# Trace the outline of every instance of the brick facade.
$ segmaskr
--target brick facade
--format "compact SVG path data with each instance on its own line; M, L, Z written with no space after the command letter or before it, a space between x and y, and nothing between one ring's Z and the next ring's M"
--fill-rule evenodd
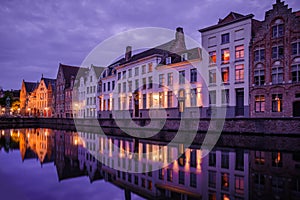
M265 13L265 19L262 21L254 21L252 34L253 36L250 51L250 113L251 117L286 117L299 116L300 108L300 50L300 11L296 12L292 12L292 9L279 0L277 0L272 9ZM292 44L296 44L296 48L292 48ZM294 71L298 69L299 71Z

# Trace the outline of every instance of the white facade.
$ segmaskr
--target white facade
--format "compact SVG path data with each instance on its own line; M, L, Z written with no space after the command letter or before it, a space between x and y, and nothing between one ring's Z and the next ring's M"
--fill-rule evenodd
M211 106L222 107L227 108L227 117L242 116L249 116L249 46L251 38L251 28L253 15L244 16L236 13L230 13L226 18L219 22L219 24L199 30L201 33L202 46L211 57L210 64L207 70L207 77L209 82L208 89L210 92Z

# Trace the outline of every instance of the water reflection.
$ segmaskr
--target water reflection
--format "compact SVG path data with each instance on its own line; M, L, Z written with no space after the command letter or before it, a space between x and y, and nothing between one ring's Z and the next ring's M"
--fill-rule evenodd
M168 147L163 143L138 140L132 138L106 137L96 134L39 128L35 129L26 129L1 130L0 148L8 152L12 149L20 149L21 157L24 162L28 159L38 159L42 166L48 163L54 163L56 168L59 181L88 175L90 182L104 179L123 189L125 198L130 200L132 192L148 199L181 199L185 200L198 199L300 199L300 154L296 152L250 150L242 148L235 148L217 147L206 156L202 158L203 152L197 146L188 148L185 152L184 144Z

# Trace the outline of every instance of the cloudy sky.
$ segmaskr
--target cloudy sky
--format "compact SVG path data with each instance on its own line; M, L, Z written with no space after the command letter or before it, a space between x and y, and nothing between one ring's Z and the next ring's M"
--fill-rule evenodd
M264 11L271 9L276 0L251 0L247 1L241 0L191 0L187 1L177 0L162 0L158 1L144 0L100 0L76 0L72 1L52 0L1 0L0 5L0 64L1 68L0 77L0 85L5 89L20 89L22 79L29 81L38 81L43 73L45 77L55 78L59 63L74 65L80 65L84 59L92 49L104 40L116 34L133 28L150 27L160 27L174 30L179 26L183 27L185 33L194 39L200 41L200 35L197 30L201 28L215 24L219 18L223 18L231 11L247 14L253 13L256 19L262 20L264 16ZM299 0L285 0L294 11L300 9Z

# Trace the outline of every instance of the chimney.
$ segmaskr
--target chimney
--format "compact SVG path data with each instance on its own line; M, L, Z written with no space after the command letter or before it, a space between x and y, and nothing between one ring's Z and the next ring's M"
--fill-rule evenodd
M126 48L125 57L126 62L127 61L131 58L132 54L132 47L131 46L127 46Z
M176 29L175 40L175 44L171 50L173 52L177 52L186 50L185 39L183 29L182 27L177 27Z
M175 34L176 40L179 40L183 38L184 40L184 35L183 28L181 27L177 27L176 30L176 36Z

